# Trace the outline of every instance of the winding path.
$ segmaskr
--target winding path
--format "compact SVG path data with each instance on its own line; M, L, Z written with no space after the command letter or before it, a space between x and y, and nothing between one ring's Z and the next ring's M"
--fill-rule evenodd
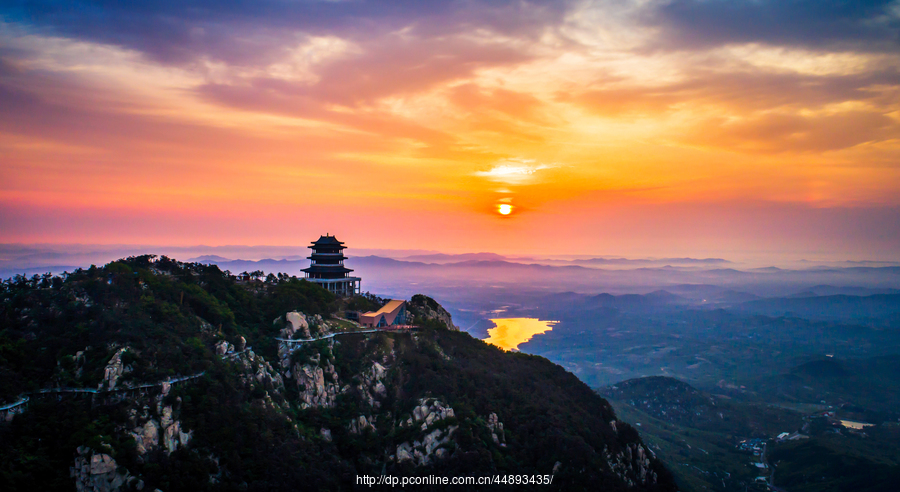
M23 396L21 399L13 403L4 406L0 406L0 411L5 411L13 409L26 403L31 399L27 396Z
M321 337L310 339L291 339L275 338L275 340L291 344L311 342L332 338L338 335L363 334L381 332L386 332L393 333L413 331L418 329L417 327L409 326L410 327L398 328L380 328L365 330L336 332Z
M30 392L26 392L21 399L16 402L0 407L0 411L7 411L27 403L30 399L27 395L36 395L60 393L76 393L99 394L138 390L153 387L161 386L165 383L172 384L192 379L198 378L204 375L205 371L193 375L170 378L155 383L151 383L135 386L124 386L117 388L101 390L90 388L71 388L67 387L45 388Z

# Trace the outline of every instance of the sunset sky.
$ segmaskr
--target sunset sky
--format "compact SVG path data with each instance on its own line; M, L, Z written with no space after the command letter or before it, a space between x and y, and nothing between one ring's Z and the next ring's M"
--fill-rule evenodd
M303 245L327 231L356 247L542 253L641 255L836 255L854 259L900 259L900 2L793 0L767 1L458 1L270 0L122 2L68 0L55 2L3 1L0 5L0 243L235 244ZM508 216L498 214L500 205L512 205Z

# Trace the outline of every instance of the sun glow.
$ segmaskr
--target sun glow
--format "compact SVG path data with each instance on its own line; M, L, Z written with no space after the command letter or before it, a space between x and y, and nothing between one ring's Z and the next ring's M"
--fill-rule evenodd
M498 208L498 212L502 215L510 215L513 209L513 206L509 204L499 204L497 208Z

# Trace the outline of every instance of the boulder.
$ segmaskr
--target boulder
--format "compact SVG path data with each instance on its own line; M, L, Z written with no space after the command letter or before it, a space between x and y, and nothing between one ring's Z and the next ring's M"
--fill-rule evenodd
M401 427L409 427L417 423L421 423L421 427L423 431L435 423L445 419L455 417L455 413L452 407L446 406L438 400L432 400L430 404L426 398L421 398L417 406L413 408L411 417L404 422L400 423Z
M309 327L309 323L304 313L296 312L290 312L285 315L286 326L281 330L280 335L281 338L292 339L298 331L301 338L311 338Z
M411 447L407 441L398 446L396 454L396 458L398 462L408 461L413 459Z
M181 431L180 426L180 422L176 421L166 428L165 433L165 445L166 453L170 454L177 450L180 440Z
M302 408L319 407L333 407L336 397L341 391L338 387L337 383L339 379L333 365L329 363L323 368L317 365L308 364L300 365L299 363L294 365L292 372L298 386Z
M130 348L126 347L118 349L108 362L107 366L105 367L103 379L97 388L101 390L106 389L110 390L115 388L117 384L117 380L126 372L122 362L122 355Z
M488 416L487 425L491 432L492 439L494 443L501 446L505 446L505 433L503 423L499 421L499 419L496 413L492 413Z
M90 466L90 471L91 475L104 474L114 472L117 468L116 462L108 454L95 454L91 457Z
M153 450L158 446L159 438L159 427L155 420L150 419L141 427L135 428L132 434L134 437L137 444L137 451L139 455L142 455Z
M233 345L223 339L222 341L218 342L215 347L217 355L222 356L234 352Z
M368 417L361 415L358 418L351 420L349 427L350 432L354 434L360 434L364 433L366 429L376 430L374 423L374 417Z
M445 430L439 429L435 429L425 435L421 441L417 440L411 443L407 441L398 446L394 455L397 462L407 461L411 461L417 466L424 466L429 464L436 460L443 459L449 456L448 450L443 446L450 443L451 437L459 427L456 425L452 425Z
M320 430L320 434L323 439L328 442L332 442L333 439L332 436L331 430L326 428L321 428Z
M74 461L74 466L70 468L70 476L75 479L75 489L79 492L112 492L121 490L126 486L137 480L126 471L121 472L114 459L107 454L99 453L93 453L91 449L84 446L79 446L76 451L77 455Z

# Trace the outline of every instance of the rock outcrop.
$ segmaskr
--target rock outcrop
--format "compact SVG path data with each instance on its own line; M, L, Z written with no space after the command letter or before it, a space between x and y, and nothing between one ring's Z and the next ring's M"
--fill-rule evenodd
M184 432L181 422L175 419L173 407L169 405L163 405L163 400L172 386L165 382L162 387L162 392L156 397L156 408L159 415L159 421L149 416L149 407L145 406L143 414L138 418L136 411L132 411L131 419L135 426L130 433L136 444L136 450L139 456L143 456L160 448L160 444L167 455L177 450L179 446L187 446L193 435L192 431Z
M320 434L323 439L327 442L332 442L333 440L332 434L331 430L324 427L320 429Z
M433 299L427 296L419 294L413 296L408 306L410 313L414 315L413 323L420 323L429 320L435 320L444 324L448 330L459 331L459 328L453 324L451 316L442 306Z
M161 445L166 454L171 454L179 448L188 445L193 435L192 431L185 432L180 421L173 419L171 406L165 406L159 420L153 419L148 419L144 423L133 428L131 435L135 440L137 454L141 456L159 449Z
M211 324L198 316L197 319L200 324L200 332L207 335L215 335L217 331L215 327Z
M365 433L366 429L371 429L373 432L377 430L374 424L375 418L372 416L367 416L361 415L357 418L352 420L348 426L350 433L355 434L361 434Z
M159 424L155 420L151 419L145 422L142 426L135 427L132 432L132 436L135 440L136 444L136 450L139 455L143 455L157 448L159 443Z
M248 349L237 356L237 362L242 365L245 373L242 377L242 380L251 384L264 384L271 383L277 392L284 388L283 376L263 357L258 355L251 349Z
M77 455L74 461L74 466L70 468L70 477L75 478L75 487L78 492L112 492L122 490L133 485L138 490L143 489L143 482L132 476L126 471L120 470L115 460L107 454L93 452L90 448L81 445L77 450Z
M115 389L119 378L128 371L128 368L124 367L122 359L123 354L130 349L128 347L123 347L118 349L108 362L106 367L105 367L103 379L98 386L98 390L110 390Z
M401 423L401 427L411 427L420 423L421 430L425 430L433 424L442 420L455 417L455 413L452 407L446 406L438 400L427 398L421 398L417 406L413 409L412 414L407 420Z
M395 454L388 458L400 462L411 461L417 466L424 466L430 464L435 460L440 460L448 457L455 446L451 439L451 437L459 427L455 425L451 425L445 429L434 429L423 436L422 440L416 440L412 442L407 441L397 446Z
M172 424L165 428L164 442L167 455L170 454L177 450L179 446L186 446L189 442L192 436L190 432L187 433L182 430L180 422L174 421Z
M220 356L224 356L228 354L234 353L234 346L230 343L224 340L220 340L215 346L216 354Z
M291 339L295 338L295 334L299 333L299 338L311 338L309 322L304 314L296 311L287 313L284 317L285 326L279 333L279 337L287 339Z
M383 382L386 372L386 368L377 362L373 362L371 368L360 375L360 382L357 387L363 399L370 407L379 408L381 405L378 399L383 398L387 393L386 387Z
M295 380L300 394L301 408L320 407L333 407L337 395L343 391L339 387L339 378L332 363L328 361L321 363L319 353L306 364L295 364L290 373Z
M624 480L628 486L657 484L658 478L656 472L651 469L651 463L650 458L651 452L645 448L643 444L635 443L628 443L623 449L614 455L611 455L608 450L604 450L604 455L611 470L617 475Z
M488 417L487 426L491 432L492 439L494 443L501 446L505 446L505 433L503 423L499 421L498 417L496 413L491 413Z
M76 379L81 379L85 362L85 352L91 349L87 346L85 350L76 352L76 353L73 359L75 370L74 375Z

